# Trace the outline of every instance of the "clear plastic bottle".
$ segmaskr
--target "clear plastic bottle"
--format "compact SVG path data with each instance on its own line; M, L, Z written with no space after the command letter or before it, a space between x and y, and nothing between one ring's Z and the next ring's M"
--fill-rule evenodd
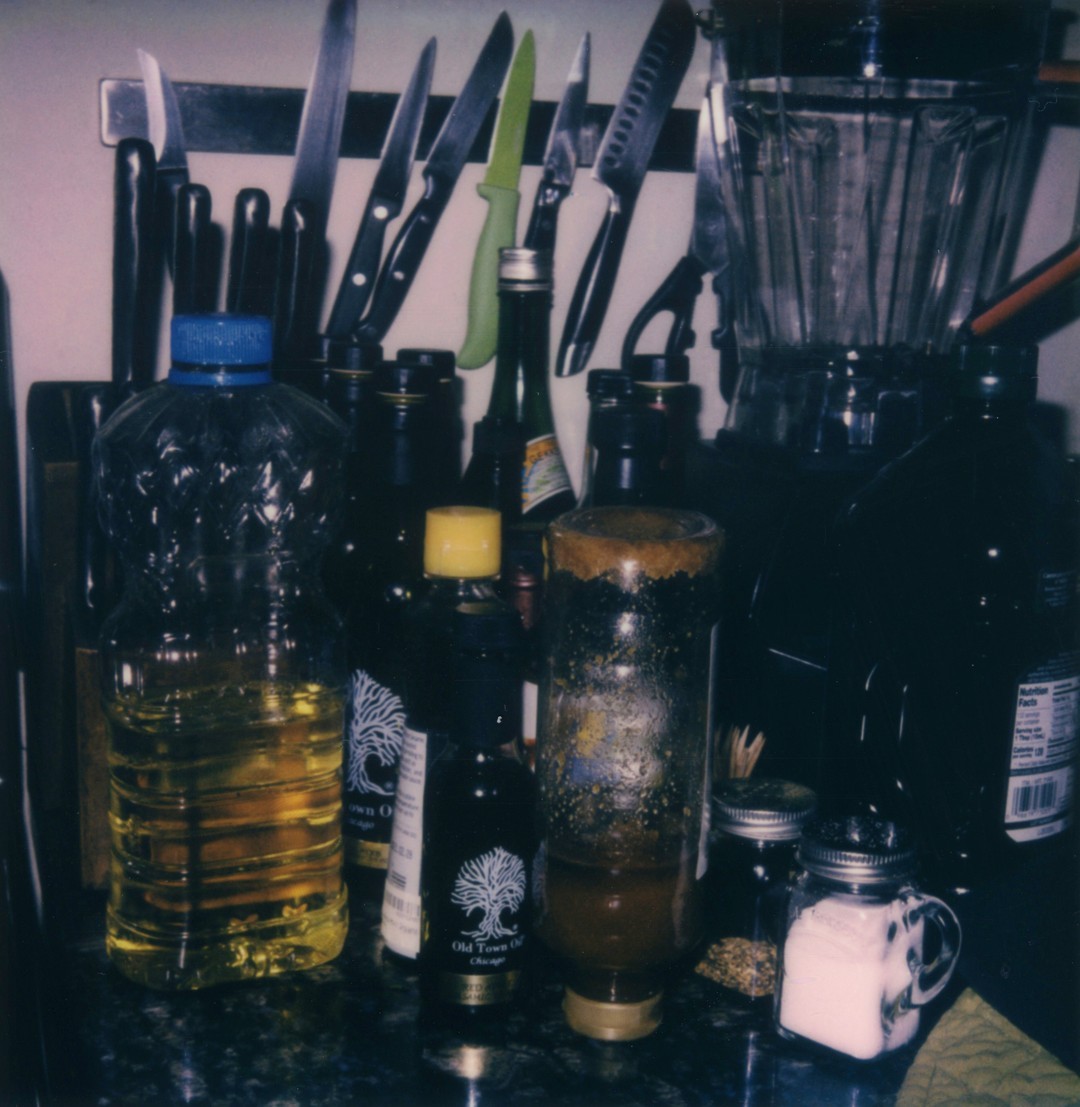
M172 325L173 364L167 381L125 402L102 428L94 447L94 472L103 523L124 565L125 594L101 630L104 705L108 721L112 855L106 943L110 958L127 977L154 987L192 989L318 965L336 956L345 941L348 917L342 873L341 760L344 658L341 624L320 588L319 565L339 504L345 427L324 405L270 378L270 323L260 316L175 316Z

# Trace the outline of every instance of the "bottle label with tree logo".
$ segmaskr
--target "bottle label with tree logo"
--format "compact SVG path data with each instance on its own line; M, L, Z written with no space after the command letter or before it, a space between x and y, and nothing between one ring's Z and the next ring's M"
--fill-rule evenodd
M527 936L527 918L528 869L522 857L499 846L462 862L452 884L446 928L441 939L450 946L442 962L458 971L440 971L438 983L439 998L450 1003L478 1006L507 1002L512 996L520 977Z
M386 869L388 863L398 766L405 734L405 712L401 698L361 669L351 675L346 701L345 716L343 833L347 860L367 868Z

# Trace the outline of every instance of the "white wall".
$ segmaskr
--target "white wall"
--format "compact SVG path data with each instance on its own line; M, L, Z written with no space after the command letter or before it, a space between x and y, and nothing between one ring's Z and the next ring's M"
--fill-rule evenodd
M21 413L30 382L43 379L105 379L110 347L112 150L99 142L98 81L103 76L139 78L135 47L154 52L173 80L306 87L315 51L325 0L0 0L0 266L10 290L17 400ZM538 48L537 98L556 100L581 34L593 31L592 102L615 103L657 8L653 0L361 0L352 88L399 92L428 36L439 37L433 93L456 94L499 10L508 8L518 34L532 26ZM389 352L407 344L459 348L465 330L465 296L472 253L486 211L474 188L484 170L468 165L402 312L385 341ZM620 276L592 366L617 364L620 340L634 314L685 249L689 232L693 183L690 174L654 174L647 178L633 223ZM1070 233L1080 165L1080 130L1057 130L1040 181L1019 264L1027 265L1060 245ZM255 185L268 190L276 215L286 197L291 163L289 158L191 153L191 177L211 188L217 217L228 221L237 189ZM604 210L606 191L583 171L560 217L553 341L557 342L573 285ZM351 160L340 165L329 231L335 250L331 289L343 265L377 163ZM1072 449L1080 450L1080 379L1074 369L1077 323L1043 344L1043 395L1072 409ZM723 408L716 386L716 355L707 344L716 306L707 295L698 304L698 345L692 353L693 376L704 396L701 430L709 435L721 424ZM582 449L585 374L551 382L560 436L575 478ZM676 104L696 109L708 74L708 46L702 41ZM465 375L469 422L487 406L491 367ZM540 171L526 167L522 179L522 227ZM421 187L417 170L406 210ZM1080 34L1070 52L1080 57Z

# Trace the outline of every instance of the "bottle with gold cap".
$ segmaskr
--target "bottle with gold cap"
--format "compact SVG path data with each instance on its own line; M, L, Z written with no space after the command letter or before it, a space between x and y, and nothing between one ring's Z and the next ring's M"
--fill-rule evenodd
M491 509L469 506L436 507L427 512L424 541L424 573L428 588L407 616L404 636L410 666L405 682L405 723L382 914L382 931L387 950L403 958L416 959L420 944L420 874L423 806L427 766L446 744L450 723L449 713L452 696L450 669L452 612L463 603L478 602L498 603L494 587L501 567L500 513Z

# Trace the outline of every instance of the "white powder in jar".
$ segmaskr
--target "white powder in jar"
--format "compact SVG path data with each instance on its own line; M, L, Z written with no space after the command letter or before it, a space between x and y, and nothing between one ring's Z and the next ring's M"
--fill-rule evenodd
M907 955L913 949L921 961L924 925L920 918L908 929L902 902L870 903L855 896L839 895L827 898L806 909L791 922L782 950L782 973L779 987L778 1024L787 1031L860 1059L870 1059L909 1042L919 1028L918 1008L898 1010L900 998L913 983Z

